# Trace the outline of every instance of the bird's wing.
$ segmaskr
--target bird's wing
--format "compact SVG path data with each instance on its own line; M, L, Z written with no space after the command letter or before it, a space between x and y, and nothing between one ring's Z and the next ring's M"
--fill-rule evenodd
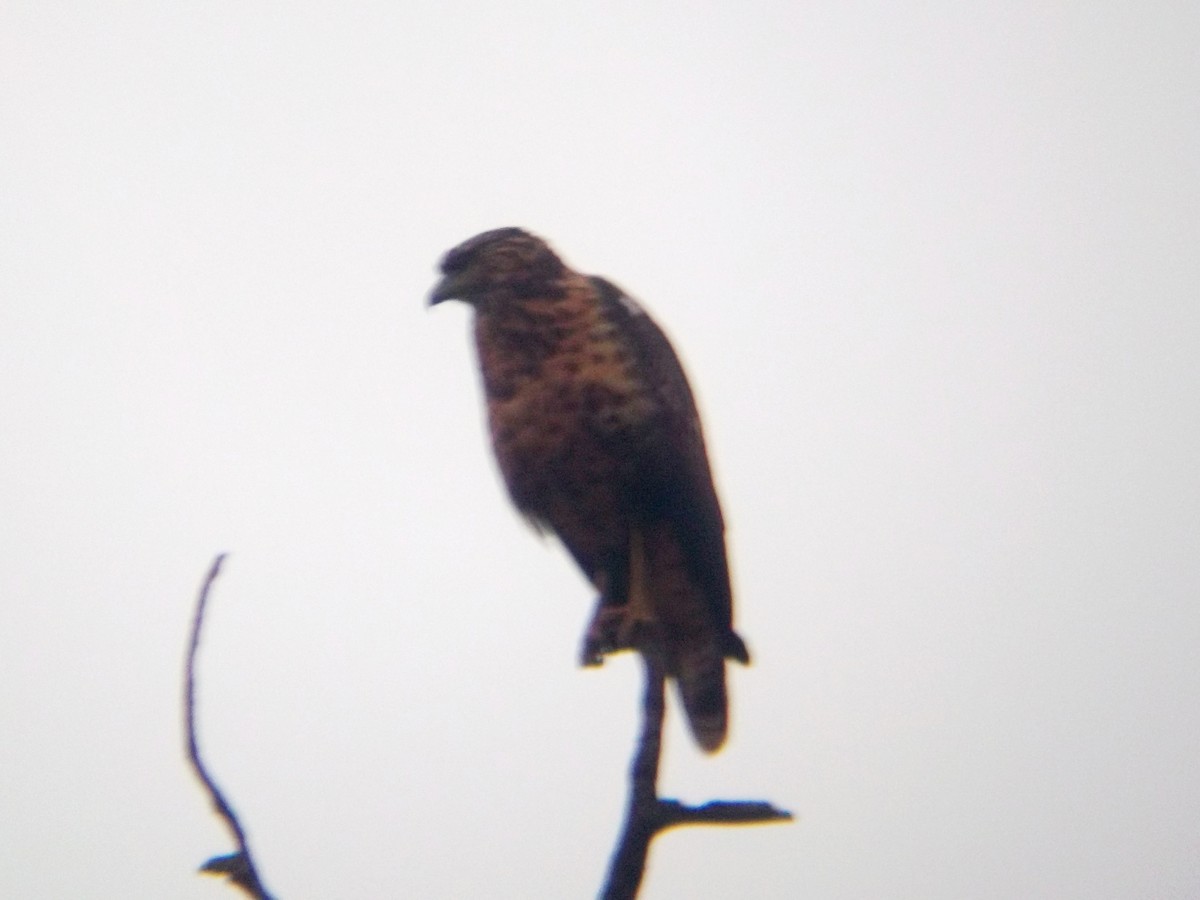
M724 523L709 465L698 410L684 370L670 342L654 321L621 289L601 277L590 278L610 318L625 335L645 385L653 394L663 412L652 436L641 449L640 479L644 510L648 518L665 520L678 540L689 570L704 594L715 624L730 635L728 655L741 659L746 651L732 631L732 599L724 539Z

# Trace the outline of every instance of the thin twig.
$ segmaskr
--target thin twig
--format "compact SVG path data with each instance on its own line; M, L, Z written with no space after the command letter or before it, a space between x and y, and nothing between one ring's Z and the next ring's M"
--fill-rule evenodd
M219 573L226 554L220 554L214 560L200 591L193 619L186 660L184 708L188 758L197 776L209 795L215 811L227 824L238 847L234 853L212 858L200 867L201 872L225 875L255 900L274 900L263 885L248 847L243 829L237 816L202 762L197 743L195 723L195 663L209 592Z
M698 806L690 806L675 800L658 798L657 780L661 751L663 722L665 714L665 670L656 653L649 647L641 650L645 673L642 730L630 770L630 788L626 817L622 833L612 857L606 882L600 894L601 900L632 900L637 896L644 874L650 843L657 833L676 826L704 824L749 824L792 821L792 814L763 801L714 801Z

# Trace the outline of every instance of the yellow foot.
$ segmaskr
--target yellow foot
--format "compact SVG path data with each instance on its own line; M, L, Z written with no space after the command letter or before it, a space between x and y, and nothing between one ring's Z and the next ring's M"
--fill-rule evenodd
M623 605L615 605L608 600L608 574L602 570L595 572L592 580L600 595L592 620L585 635L581 652L581 664L585 666L597 666L602 664L604 655L628 649L643 649L652 639L658 625L649 583L643 535L640 528L634 527L630 534L628 565L628 595Z
M630 649L644 649L654 634L657 624L652 618L642 616L629 604L622 606L608 605L601 599L585 634L581 654L581 664L585 666L600 666L606 655Z

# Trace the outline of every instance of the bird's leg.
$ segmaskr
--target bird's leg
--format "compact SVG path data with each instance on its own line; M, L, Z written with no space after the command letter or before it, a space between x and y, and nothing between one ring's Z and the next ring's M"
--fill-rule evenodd
M647 565L644 533L640 527L634 526L630 531L628 576L628 597L618 635L618 640L621 648L639 648L656 622L653 599L651 595L649 572Z
M585 633L581 651L580 663L584 666L599 666L603 664L604 655L620 649L617 645L618 632L624 606L614 604L611 598L612 588L609 570L600 567L594 572L591 580L598 593L595 609L590 623Z
M600 568L593 575L592 581L599 594L595 611L584 638L581 655L581 664L585 666L597 666L602 664L604 655L628 649L638 649L647 639L656 621L649 585L643 532L635 526L630 532L628 556L624 566L625 584L613 584L612 573L606 568Z

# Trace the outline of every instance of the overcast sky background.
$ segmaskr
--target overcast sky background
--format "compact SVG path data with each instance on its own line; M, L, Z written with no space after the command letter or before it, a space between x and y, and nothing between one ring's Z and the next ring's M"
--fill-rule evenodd
M8 1L0 14L0 896L233 898L195 866L232 847L183 761L180 670L194 594L215 552L232 552L214 595L199 668L201 745L244 820L270 888L283 900L343 897L590 897L599 885L620 820L640 684L632 658L583 672L574 663L591 593L558 546L536 539L509 508L487 445L466 307L424 308L441 252L484 228L520 224L546 237L576 268L608 276L642 301L674 339L698 392L729 527L739 623L756 663L732 674L733 736L719 757L703 758L671 715L662 790L685 799L768 798L798 814L791 826L673 831L654 844L645 898L1191 898L1200 894L1200 378L1200 66L1200 13L1194 3L483 3L106 4Z

